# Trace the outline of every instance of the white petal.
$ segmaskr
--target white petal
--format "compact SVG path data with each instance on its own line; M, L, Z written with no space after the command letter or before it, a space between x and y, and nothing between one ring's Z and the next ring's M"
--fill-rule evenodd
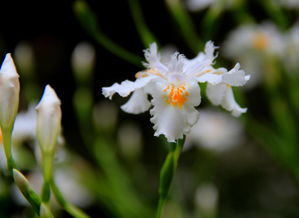
M216 105L220 105L223 99L227 88L228 88L226 84L221 83L221 84L214 85L210 84L207 85L206 92L208 98L212 103L212 104Z
M162 134L166 137L169 142L173 142L178 139L181 138L190 131L191 127L195 124L198 119L199 115L198 111L194 107L200 103L200 89L197 84L190 87L185 90L189 93L187 101L183 107L173 106L167 103L165 99L165 92L161 91L164 89L162 87L156 86L157 88L154 93L152 103L154 107L150 112L153 117L151 118L151 122L154 123L155 135L156 137Z
M147 62L148 63L143 63L145 67L149 68L150 69L154 69L160 72L160 73L164 73L167 72L167 68L162 62L161 64L160 55L158 52L157 45L156 43L152 43L148 49L144 50L144 55Z
M245 83L249 80L250 76L246 76L244 71L239 69L240 67L239 63L238 65L237 63L234 68L228 72L224 74L223 75L223 82L233 86L241 86L245 85Z
M214 52L215 54L215 49L218 47L214 46L214 45L212 41L208 41L205 46L205 51L206 57L212 60L213 61L215 57Z
M114 94L117 93L121 96L124 97L128 96L130 93L145 86L155 78L151 76L147 76L149 77L144 77L136 79L134 82L127 80L123 81L121 84L117 83L115 83L111 86L102 88L102 93L105 97L109 97L110 100Z
M139 89L135 91L134 92L126 104L122 105L121 108L122 110L128 113L137 114L142 113L146 111L150 108L151 105L149 101L148 100L147 95L144 91L143 89Z
M221 105L227 110L232 112L232 115L236 117L240 116L241 114L246 112L247 110L247 108L241 108L235 100L234 97L233 93L232 88L227 88L225 95L223 99L223 101Z
M221 83L222 79L222 75L209 73L205 73L207 74L203 74L202 76L196 78L198 82L207 82L214 85Z

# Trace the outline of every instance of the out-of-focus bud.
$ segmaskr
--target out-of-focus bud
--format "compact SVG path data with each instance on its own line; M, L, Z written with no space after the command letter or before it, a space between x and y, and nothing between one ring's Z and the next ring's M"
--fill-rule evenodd
M19 76L17 72L12 58L10 54L7 54L2 64L0 71L0 123L2 130L7 129L11 129L13 125L16 115L18 109L19 99L20 84L19 83Z
M168 218L183 218L184 216L182 209L179 204L170 201L166 203L165 208L163 213L163 217Z
M72 54L71 60L71 64L77 80L80 81L85 81L89 79L94 67L95 63L95 52L96 54L94 47L90 44L86 42L80 42L75 48Z
M37 137L40 145L43 152L49 152L53 151L57 142L57 137L59 136L61 128L61 109L60 107L61 103L54 90L48 84L45 89L41 100L36 108L37 114L37 125L36 123L37 131Z
M103 101L95 106L93 112L93 119L96 127L100 130L104 130L108 131L114 128L116 125L117 120L118 116L118 110L116 106L112 103L111 102Z
M196 191L195 198L195 204L197 209L200 214L200 217L216 217L217 208L218 202L218 192L217 188L213 185L211 184L207 184L205 185L199 186Z
M13 175L15 183L24 196L32 206L37 213L38 215L40 211L40 209L41 201L39 197L30 186L29 182L27 180L22 173L15 169L13 169Z
M139 127L136 125L132 123L126 123L119 128L118 135L118 139L121 152L128 160L135 160L139 157L142 150L142 134Z
M24 42L24 41L18 44L15 49L15 61L18 68L19 70L20 68L20 74L28 76L32 74L34 70L35 65L35 61L34 54L33 50L31 46L28 42Z
M54 218L54 217L51 212L49 208L48 208L46 204L42 203L40 209L40 217L43 218Z

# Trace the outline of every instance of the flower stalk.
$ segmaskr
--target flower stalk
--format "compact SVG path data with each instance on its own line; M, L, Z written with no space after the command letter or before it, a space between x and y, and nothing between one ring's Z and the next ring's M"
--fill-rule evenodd
M170 150L167 156L161 169L160 176L159 195L159 199L157 211L156 218L161 218L162 212L168 196L169 192L175 173L178 163L179 158L185 141L185 135L183 139L178 139L175 143L171 143L170 146Z
M12 153L11 144L12 140L11 138L12 132L12 128L2 128L3 140L4 149L6 158L7 160L7 164L9 175L13 176L13 169L16 167L14 159Z

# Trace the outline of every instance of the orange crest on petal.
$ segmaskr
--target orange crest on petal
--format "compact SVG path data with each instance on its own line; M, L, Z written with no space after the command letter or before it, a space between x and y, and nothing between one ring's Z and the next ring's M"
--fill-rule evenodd
M168 93L163 97L165 97L166 103L171 105L172 106L182 108L186 101L187 101L187 97L189 94L186 90L185 85L181 85L177 87L173 85L169 85L162 91Z

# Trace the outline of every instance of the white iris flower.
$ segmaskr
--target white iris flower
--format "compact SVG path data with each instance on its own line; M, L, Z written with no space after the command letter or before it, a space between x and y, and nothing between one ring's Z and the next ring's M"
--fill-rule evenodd
M238 65L230 71L223 68L216 69L212 67L215 56L215 47L212 42L207 42L204 52L199 53L194 59L189 60L182 55L176 52L166 61L161 61L161 56L157 49L156 43L150 44L150 48L144 51L145 55L146 63L144 63L146 70L137 73L135 82L126 80L120 84L116 83L109 87L103 87L103 96L111 98L116 92L124 98L133 93L128 102L121 107L125 112L136 114L147 111L152 106L150 113L152 116L151 121L154 125L155 132L155 136L164 135L169 142L173 142L188 133L193 125L197 122L199 114L195 107L199 105L201 101L199 82L208 82L209 86L208 90L208 95L213 104L220 104L225 108L233 112L233 115L239 115L247 110L241 108L234 100L231 86L237 86L244 85L250 76L245 76L244 71L240 70ZM152 100L148 101L148 95L152 96ZM216 101L215 99L219 99L222 96L221 100Z

